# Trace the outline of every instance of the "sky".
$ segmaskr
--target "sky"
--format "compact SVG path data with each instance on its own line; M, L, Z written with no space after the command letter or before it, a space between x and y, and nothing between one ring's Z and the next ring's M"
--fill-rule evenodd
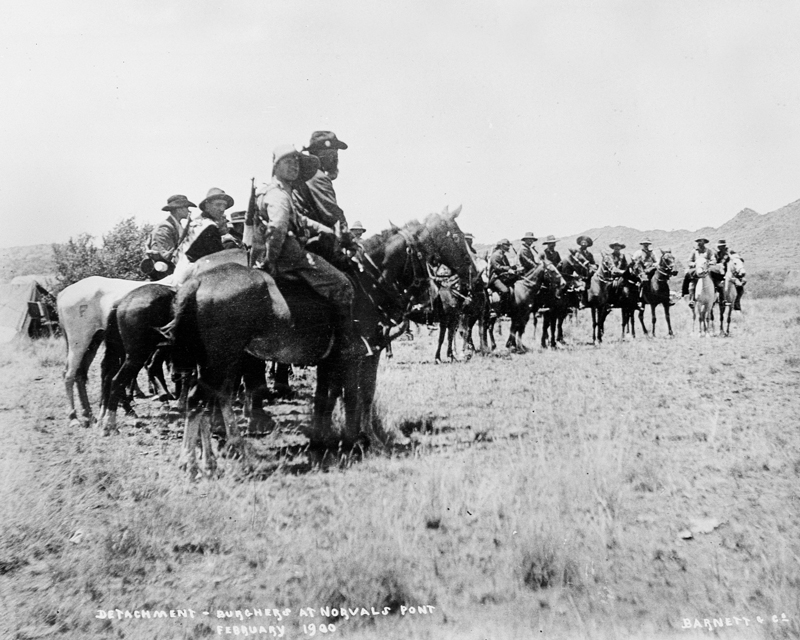
M764 214L800 198L800 2L682 1L417 1L382 3L363 0L288 1L30 0L7 4L0 27L0 75L5 82L0 101L0 196L4 204L0 247L60 242L84 232L99 237L126 216L157 224L168 196L181 193L198 204L211 187L222 188L236 200L234 210L246 208L252 176L258 185L270 179L272 149L279 144L306 145L314 130L331 130L350 147L340 153L340 174L334 185L349 222L360 220L370 234L444 208L464 206L458 222L481 243L534 234L562 236L607 224L666 230L719 226L746 206Z

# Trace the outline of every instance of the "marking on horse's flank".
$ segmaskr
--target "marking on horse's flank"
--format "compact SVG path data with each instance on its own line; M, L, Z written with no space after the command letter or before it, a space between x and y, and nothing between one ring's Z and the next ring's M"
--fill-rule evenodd
M84 304L85 305L80 305L79 310L80 317L84 317L85 314L87 309L88 309L88 305Z

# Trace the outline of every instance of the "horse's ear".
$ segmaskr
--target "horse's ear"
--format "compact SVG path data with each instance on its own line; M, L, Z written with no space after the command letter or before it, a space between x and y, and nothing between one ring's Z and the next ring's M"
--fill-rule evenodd
M449 212L449 205L446 205L443 209L440 215L443 217L446 217L450 215Z
M456 209L449 214L450 219L455 219L460 213L463 205L459 205Z
M574 256L577 252L577 250L573 248L569 248L569 250L570 254Z
M400 229L401 228L396 225L390 220L389 219L390 228L394 231L399 231Z

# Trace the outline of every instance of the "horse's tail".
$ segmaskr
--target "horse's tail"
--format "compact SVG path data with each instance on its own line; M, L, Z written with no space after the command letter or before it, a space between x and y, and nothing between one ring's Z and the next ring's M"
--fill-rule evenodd
M174 316L172 321L162 329L163 333L170 335L172 339L172 349L173 365L177 371L191 371L203 361L202 343L199 337L197 318L197 293L201 283L201 278L193 278L180 288L175 298L173 305Z

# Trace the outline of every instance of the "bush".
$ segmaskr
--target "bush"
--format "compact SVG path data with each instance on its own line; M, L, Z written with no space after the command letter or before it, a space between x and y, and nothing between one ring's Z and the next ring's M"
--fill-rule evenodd
M137 225L134 218L130 217L122 220L102 238L102 244L98 247L90 234L81 234L74 239L70 238L67 243L52 244L58 282L57 292L72 284L92 275L132 280L141 280L145 278L139 269L139 264L144 256L144 248L152 229L151 225Z
M745 289L746 294L750 294L754 298L775 298L785 296L800 296L800 287L791 282L791 272L788 273L780 271L761 271L748 274Z

